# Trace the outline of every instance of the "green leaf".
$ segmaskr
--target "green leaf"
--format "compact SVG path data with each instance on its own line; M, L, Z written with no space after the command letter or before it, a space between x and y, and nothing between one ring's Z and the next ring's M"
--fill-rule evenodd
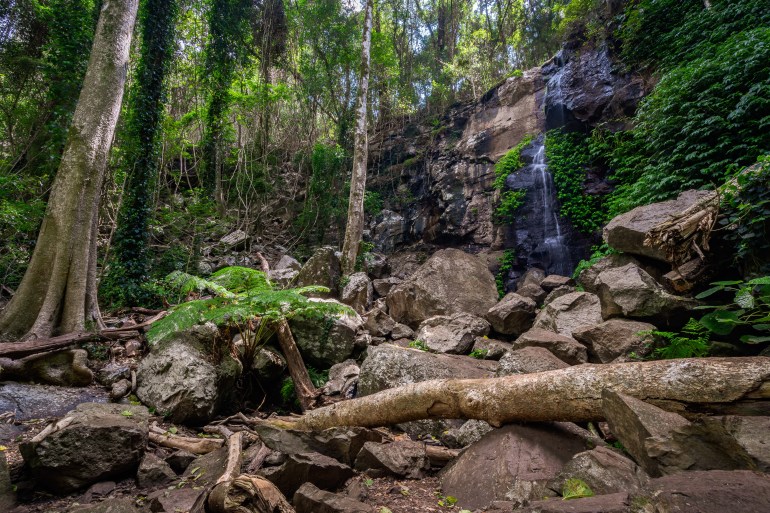
M752 328L759 331L770 331L770 324L760 323L761 324L756 324L752 325Z
M696 299L703 299L708 297L720 291L724 290L724 287L720 286L716 286L706 290L695 296Z
M562 495L564 500L567 500L594 496L593 492L587 484L583 480L576 478L570 478L565 481L562 490Z
M722 310L717 310L708 314L700 319L700 323L710 331L718 335L726 335L730 334L736 325L740 323L739 313L737 312Z
M744 287L739 290L736 294L734 300L736 304L743 308L749 309L754 308L755 304L755 298L753 297L751 287Z
M721 288L744 283L740 280L731 280L729 281L722 281L712 282L711 285L718 286L723 287Z
M765 277L761 277L753 279L747 282L747 285L770 285L770 276L763 276Z
M740 341L744 343L751 344L757 344L766 342L770 342L770 336L744 335L740 337Z

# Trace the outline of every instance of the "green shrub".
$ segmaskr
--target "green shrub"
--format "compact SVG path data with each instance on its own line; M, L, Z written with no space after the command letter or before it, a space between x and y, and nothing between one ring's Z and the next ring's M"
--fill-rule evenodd
M382 211L384 203L383 202L382 196L379 192L373 191L365 191L364 198L364 209L366 213L370 215L374 215L378 214Z
M708 355L710 337L707 329L696 320L690 319L680 332L667 332L654 330L649 332L642 332L651 334L659 340L660 347L657 347L652 353L653 357L664 359L702 357Z
M505 189L505 183L508 176L525 165L521 157L521 151L533 142L534 136L528 134L514 147L511 149L502 157L498 161L495 165L495 176L494 187L499 190Z
M499 298L503 298L505 295L505 285L509 273L515 264L516 262L516 257L514 249L506 249L500 259L500 267L495 277L496 284Z

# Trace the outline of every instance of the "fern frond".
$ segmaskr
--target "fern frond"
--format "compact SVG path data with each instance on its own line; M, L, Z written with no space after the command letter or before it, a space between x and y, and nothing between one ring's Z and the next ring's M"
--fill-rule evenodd
M236 294L244 293L249 294L271 291L273 289L265 273L261 271L249 268L238 266L226 267L214 273L211 277L211 281L227 290Z
M183 295L187 295L191 292L202 292L207 290L214 294L224 297L233 297L234 294L218 283L180 271L174 271L167 276L166 280L170 287Z

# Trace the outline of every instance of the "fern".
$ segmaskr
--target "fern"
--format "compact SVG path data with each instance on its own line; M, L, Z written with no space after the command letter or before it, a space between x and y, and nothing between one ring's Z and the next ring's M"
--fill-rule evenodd
M654 350L653 356L664 359L669 359L699 357L706 356L709 350L709 345L710 339L708 330L698 321L694 319L690 319L687 324L683 327L680 333L657 331L651 331L650 333L664 341L665 345Z
M352 311L347 307L337 303L313 301L304 295L316 292L328 292L328 288L317 286L311 286L294 289L274 290L265 273L252 269L240 267L229 267L218 271L208 280L177 271L168 276L169 285L184 293L207 290L217 295L209 298L192 300L173 307L167 316L153 324L147 335L148 341L152 346L173 333L187 329L197 324L211 322L220 327L239 327L253 321L263 322L269 325L279 321L297 316L314 319L319 319L330 314L344 314Z

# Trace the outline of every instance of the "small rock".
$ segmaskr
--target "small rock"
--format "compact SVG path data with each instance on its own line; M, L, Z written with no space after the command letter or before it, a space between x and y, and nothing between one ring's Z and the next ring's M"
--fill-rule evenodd
M132 385L130 381L126 379L121 379L113 384L111 388L110 395L110 399L113 401L117 401L122 398L128 395L131 391L131 387Z
M366 442L355 460L355 469L373 477L382 477L388 475L417 479L424 477L426 472L430 469L430 464L425 452L425 447L423 443L405 440L384 444L372 442Z
M252 371L254 371L257 377L267 381L275 379L282 375L287 366L286 360L281 353L270 347L264 347L258 348L251 366Z
M763 472L770 472L770 417L766 416L725 416L723 417L715 417L709 420L716 422L720 422L725 429L746 451L755 461L759 470Z
M348 496L333 493L321 490L311 483L304 483L295 493L293 499L293 503L296 513L371 513L375 510L373 508Z
M516 509L517 513L628 513L631 511L629 508L631 501L627 492L620 492L618 493L573 499L566 501L560 498L533 501L529 506L522 509Z
M429 349L440 353L457 354L467 354L470 350L476 337L485 335L489 332L490 326L484 319L465 313L459 313L451 316L435 316L425 320L419 327L416 337L425 343Z
M95 499L99 499L108 496L116 487L116 483L113 481L104 481L102 482L96 483L87 489L82 498L82 502L89 503Z
M389 335L397 324L384 310L378 307L374 307L364 317L365 321L364 326L372 336L380 337L384 337Z
M575 365L587 362L587 348L571 337L543 329L533 328L516 339L513 344L513 350L520 349L527 347L541 347L548 350L561 360L571 365Z
M535 317L536 307L536 302L530 298L524 297L516 293L508 293L504 298L487 312L486 318L497 333L518 335L526 331L531 327Z
M140 488L156 488L172 482L176 479L176 475L168 463L151 453L146 453L144 456L137 472L137 483Z
M232 232L224 236L220 239L220 243L230 249L234 249L237 247L242 246L248 241L249 237L247 233L240 229Z
M110 388L113 384L122 379L130 379L130 368L126 365L119 364L110 362L95 373L97 382L106 387Z
M322 319L314 318L307 318L296 316L289 320L289 325L298 347L306 362L319 368L326 368L346 360L352 355L356 344L356 335L358 331L364 324L363 320L355 311L348 314L327 314ZM313 299L315 301L342 304L332 299Z
M278 270L288 270L300 272L302 266L299 261L298 261L289 255L285 253L280 259L274 267L273 265L273 269Z
M323 388L324 394L329 395L340 395L345 398L354 398L357 387L360 373L360 368L355 360L345 360L347 361L332 366L329 370L329 379Z
M543 301L543 305L546 305L565 295L575 292L576 288L572 286L561 286L551 290Z
M339 260L333 247L323 247L316 250L299 272L295 280L296 286L300 287L314 285L320 285L329 288L332 295L336 295L339 290L339 285L341 277L341 265Z
M375 252L364 253L363 262L366 271L368 275L375 279L379 279L386 275L388 271L388 265L387 258L384 254Z
M492 360L500 360L504 354L512 348L512 344L510 343L486 337L476 337L474 343L471 354L475 353L481 355L483 354L483 359Z
M136 339L130 339L125 342L124 347L125 355L128 357L132 357L137 356L141 354L142 344L140 340Z
M268 273L268 277L272 284L277 286L277 288L282 289L290 288L295 282L299 273L295 270L291 269L271 269Z
M206 490L196 485L196 488L192 488L184 487L180 488L160 489L148 495L147 500L151 512L156 513L170 513L187 512L191 511L195 503L199 497Z
M541 287L548 292L550 292L560 287L565 286L574 286L575 282L572 278L564 276L556 275L549 275L540 283L540 287Z
M517 374L523 374L548 371L569 367L569 365L558 358L545 348L541 347L525 347L520 349L509 351L500 359L499 366L496 374L498 377Z
M134 501L130 498L108 498L103 501L96 504L85 506L76 505L67 510L68 513L137 513L140 511L134 506Z
M461 427L448 430L440 436L441 443L447 447L454 448L461 448L466 447L480 440L486 434L494 429L487 422L479 420L467 420Z

